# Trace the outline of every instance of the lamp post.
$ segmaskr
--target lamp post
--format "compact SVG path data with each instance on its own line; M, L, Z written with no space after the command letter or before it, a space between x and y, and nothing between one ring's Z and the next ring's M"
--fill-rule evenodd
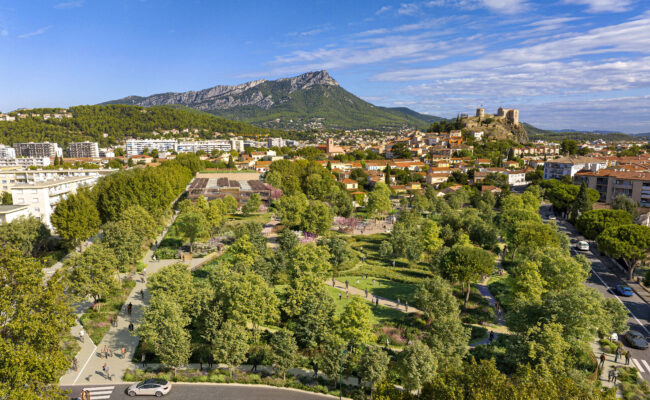
M339 374L340 372L339 381L339 390L340 388L339 396L339 400L343 399L342 398L342 365L344 358L348 351L346 350L344 350L342 354L343 355L340 360L339 365Z

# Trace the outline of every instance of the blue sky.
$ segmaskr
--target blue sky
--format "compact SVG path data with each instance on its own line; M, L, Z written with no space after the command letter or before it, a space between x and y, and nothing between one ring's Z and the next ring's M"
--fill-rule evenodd
M273 79L325 68L347 90L377 105L406 106L418 111L448 117L473 110L481 104L491 113L498 107L519 108L521 120L549 129L564 128L650 132L650 0L427 0L419 2L363 1L224 1L118 0L0 1L0 110L9 111L20 107L65 106L96 103L133 94L146 95L169 91L197 90L220 84L234 84L260 78Z

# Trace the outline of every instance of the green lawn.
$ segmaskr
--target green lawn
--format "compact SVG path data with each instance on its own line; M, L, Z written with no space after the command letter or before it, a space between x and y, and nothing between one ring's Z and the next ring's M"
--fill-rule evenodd
M382 324L388 321L399 321L405 318L406 314L392 308L386 307L379 305L381 306L372 306L371 309L373 313L374 324ZM328 294L331 296L335 305L336 314L339 315L344 311L345 307L351 300L346 298L346 293L330 286L326 286ZM339 301L339 293L343 294Z
M93 341L97 345L110 328L110 318L117 315L129 294L135 285L135 281L128 279L123 280L122 288L114 290L107 295L106 298L99 301L100 306L95 310L89 308L81 318L81 324Z
M400 282L368 276L368 278L364 278L363 276L343 276L337 279L341 282L349 281L350 285L362 290L368 289L369 293L395 301L399 298L401 302L408 301L411 305L415 302L413 297L416 289L416 285L407 283ZM373 286L373 280L375 281Z
M239 214L231 214L227 215L228 220L227 225L234 225L242 223L255 222L263 225L269 222L271 219L272 214L268 212L264 213L257 213L246 216Z

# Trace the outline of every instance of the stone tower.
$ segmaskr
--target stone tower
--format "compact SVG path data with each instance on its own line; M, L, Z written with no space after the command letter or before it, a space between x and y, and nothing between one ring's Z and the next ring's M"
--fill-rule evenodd
M476 117L481 118L485 117L484 116L484 108L477 108L476 111Z

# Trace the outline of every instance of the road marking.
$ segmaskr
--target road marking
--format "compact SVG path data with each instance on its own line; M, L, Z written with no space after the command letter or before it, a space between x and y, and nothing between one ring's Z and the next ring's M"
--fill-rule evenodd
M607 290L609 292L627 309L629 313L645 331L646 333L650 335L650 332L639 320L625 304L611 289L600 276L593 268L593 264L591 270L594 274L595 274L605 287Z
M633 358L632 360L634 364L641 373L645 372L643 368L639 362L635 359Z
M110 399L112 393L116 386L104 386L102 387L92 387L82 389L88 391L91 395L91 400L105 400Z
M73 382L73 385L76 384L76 383L79 378L94 354L97 348L97 347L93 342L93 350L85 363L81 369L80 369L78 374L77 375L77 376ZM88 340L91 340L92 343L92 340L88 335ZM85 341L85 336L84 339Z
M641 362L648 371L649 373L650 371L650 365L648 365L648 363L644 360L640 360Z

